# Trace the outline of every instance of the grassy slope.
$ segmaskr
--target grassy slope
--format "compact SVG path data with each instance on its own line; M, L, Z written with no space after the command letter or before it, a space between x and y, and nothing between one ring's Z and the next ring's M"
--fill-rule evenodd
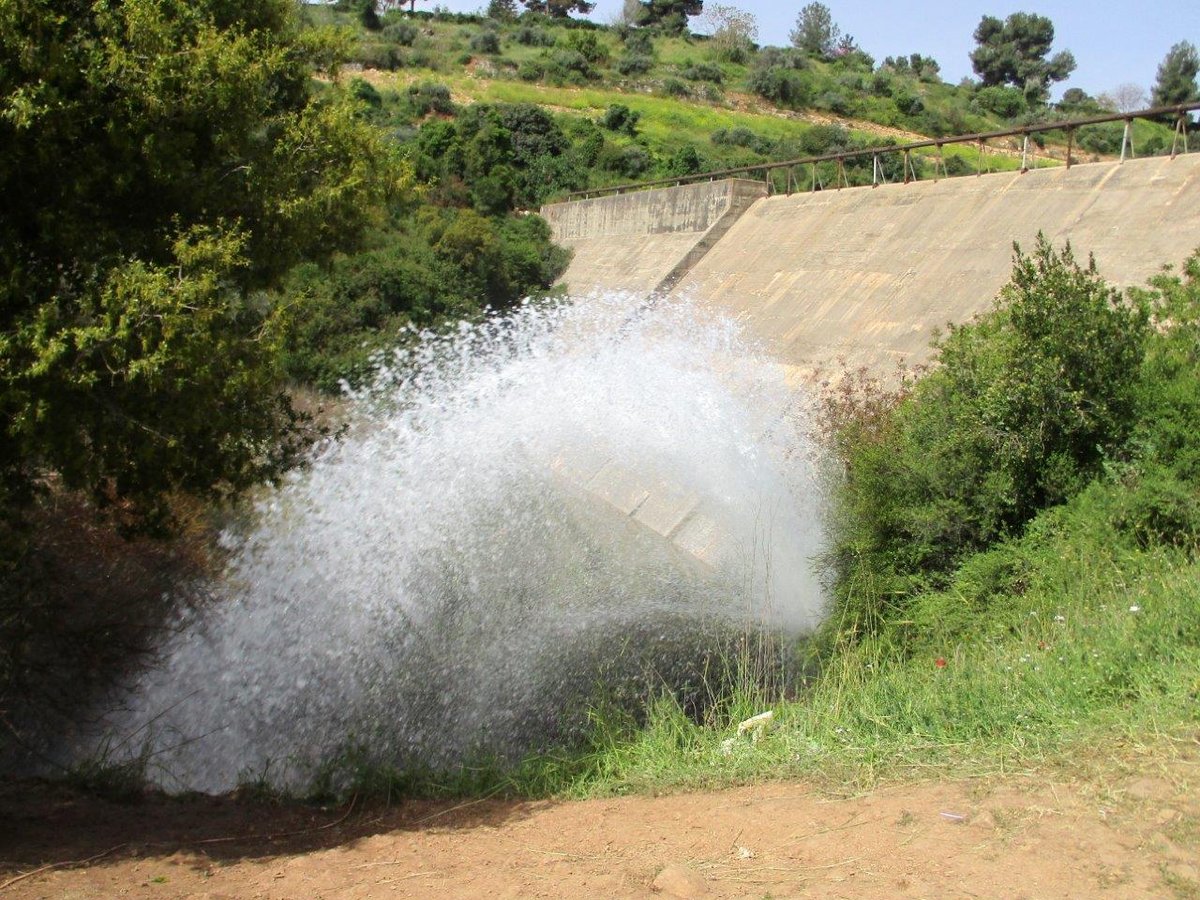
M745 165L805 154L765 155L734 147L717 147L710 138L719 129L745 128L766 139L783 143L794 142L817 121L841 121L863 145L881 144L889 133L902 142L920 127L920 119L901 115L891 98L839 87L851 95L858 118L837 117L821 111L786 111L748 93L746 82L751 66L722 63L723 85L684 81L680 74L689 64L713 62L711 51L703 40L661 37L655 40L655 66L642 76L622 77L614 68L623 46L610 28L593 32L609 53L609 62L596 65L598 78L579 86L520 80L516 72L521 64L543 57L547 48L516 43L511 24L501 28L501 52L495 55L472 52L470 42L482 25L417 19L420 34L410 47L399 48L405 64L393 72L370 69L364 75L381 89L400 88L414 82L433 81L448 85L459 102L527 102L542 105L563 116L597 119L611 104L623 104L640 113L639 139L659 158L666 158L685 146L695 146L709 168ZM899 91L918 95L931 112L959 123L953 131L1002 130L1012 123L970 108L970 92L953 85L901 77L897 82ZM345 28L361 48L387 42L381 35L364 32L350 15L313 7L309 14L314 22ZM1015 139L990 150L985 165L990 170L1015 170L1021 163ZM1057 165L1066 152L1062 134L1048 134L1048 153L1035 157L1034 166ZM1169 129L1159 123L1135 122L1135 141L1165 140ZM974 168L979 162L978 151L972 146L947 147L944 153ZM813 60L809 68L815 76L837 85L838 72L828 63ZM688 96L668 96L663 86L670 81L687 86ZM629 180L596 171L592 182L598 186ZM548 31L564 43L567 30L549 26ZM1077 158L1100 158L1076 147Z

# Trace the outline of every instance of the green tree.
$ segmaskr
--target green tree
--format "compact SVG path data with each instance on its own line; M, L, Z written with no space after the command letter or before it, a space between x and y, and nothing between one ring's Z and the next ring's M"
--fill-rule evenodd
M703 0L642 0L636 19L637 24L643 26L655 26L670 34L684 34L688 28L687 18L699 15L703 12Z
M487 17L501 21L509 21L514 20L517 16L517 9L516 0L490 0L487 9Z
M0 232L0 506L14 518L47 476L122 510L133 527L161 520L167 498L176 492L221 496L279 472L294 460L302 442L301 419L280 391L276 365L277 317L260 293L300 259L325 257L354 243L401 172L381 137L361 116L361 104L337 92L313 93L312 69L333 70L344 47L332 33L302 30L292 0L134 0L105 4L0 0L0 194L6 199Z
M840 27L834 22L829 7L820 2L811 2L801 9L794 28L790 33L790 40L795 47L812 56L829 57L834 53L841 35Z
M970 55L974 71L980 76L983 86L1011 85L1021 89L1030 105L1042 104L1048 99L1050 83L1065 80L1077 66L1071 51L1061 51L1048 58L1054 38L1054 25L1048 17L1018 11L1003 21L991 16L984 16L975 30L974 38L978 46Z
M582 14L587 14L593 9L594 3L587 0L519 0L528 11L547 14L556 18L566 18L572 12L578 12Z
M1186 103L1200 98L1200 88L1197 84L1197 75L1200 70L1200 57L1195 46L1186 40L1172 46L1157 70L1156 82L1152 90L1152 101L1155 106L1163 106Z

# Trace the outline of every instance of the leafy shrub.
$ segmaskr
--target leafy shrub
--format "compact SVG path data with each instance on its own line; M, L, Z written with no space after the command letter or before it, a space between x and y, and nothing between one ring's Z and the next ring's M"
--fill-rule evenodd
M524 46L551 47L556 44L556 36L543 29L524 25L513 31L513 40Z
M1028 105L1023 92L1016 88L1002 85L996 85L979 89L971 104L979 110L990 113L1008 119L1014 118L1027 110Z
M894 89L892 76L884 70L880 70L875 73L871 79L870 90L875 96L886 97L892 97Z
M1107 462L1124 454L1136 424L1140 364L1149 332L1145 302L1126 300L1099 277L1093 266L1079 267L1068 246L1059 254L1041 236L1032 255L1016 252L1013 273L992 312L965 326L954 327L936 343L939 365L890 411L868 427L854 421L841 435L848 475L841 492L835 549L829 558L842 590L854 579L861 604L897 604L909 591L934 585L964 557L1018 532L1039 510L1064 501L1101 473Z
M637 133L637 125L641 114L622 104L616 104L609 106L602 118L600 124L608 130L629 135L633 138Z
M624 55L618 59L616 66L617 72L624 76L630 76L643 74L649 71L653 68L654 62L651 57L642 55Z
M630 179L638 178L650 170L654 164L654 159L651 153L644 147L638 144L633 144L622 148L605 147L598 157L598 165L605 170L618 174Z
M690 91L686 83L676 78L669 77L663 80L662 89L666 95L674 97L686 97L690 96Z
M650 31L639 29L626 29L618 35L622 40L626 54L652 57L654 53L653 36Z
M925 109L924 104L920 97L909 93L897 94L893 101L896 107L902 114L912 116L920 113Z
M455 110L451 97L450 89L446 85L433 82L420 82L409 86L407 92L407 103L413 114L418 117L427 115L431 112L437 112L445 114L453 114Z
M404 67L404 56L398 47L390 44L360 43L353 48L352 55L352 60L365 68L389 71Z
M666 175L671 176L685 176L699 173L707 167L694 146L688 145L675 152L666 164Z
M494 54L500 52L501 47L499 35L495 32L490 30L486 30L473 35L469 41L469 45L472 50L478 53Z
M780 66L773 66L765 69L757 69L751 73L748 84L752 91L762 97L780 106L801 107L807 104L809 96L806 84L794 70Z
M572 83L583 83L595 77L596 73L587 59L577 51L566 49L560 49L554 51L546 60L544 64L546 78L558 81Z
M379 110L382 106L382 97L376 89L368 82L361 78L353 78L348 86L349 94L372 109Z
M589 63L600 65L607 63L610 53L608 46L602 42L596 32L577 30L569 33L566 38L566 46L580 55Z
M704 81L721 84L725 75L719 65L711 63L698 63L685 68L680 72L684 78L691 81Z
M418 36L418 31L416 27L406 22L394 22L384 27L382 35L387 41L402 46L412 46Z
M852 107L850 97L841 91L825 91L811 103L816 108L829 111L839 115L849 115L852 111Z
M542 79L546 73L546 69L544 61L531 59L522 61L518 67L517 74L518 78L525 81L536 81Z

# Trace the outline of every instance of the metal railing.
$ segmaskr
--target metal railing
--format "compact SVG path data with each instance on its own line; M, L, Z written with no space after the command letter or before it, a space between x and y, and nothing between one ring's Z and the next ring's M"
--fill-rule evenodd
M761 175L770 193L774 192L774 172L787 170L787 193L791 195L793 185L800 183L794 178L795 168L812 166L811 190L818 190L817 164L832 162L837 164L836 187L851 186L845 170L845 162L870 157L873 162L873 185L878 185L883 174L880 157L890 154L904 154L903 183L919 179L911 157L914 151L933 148L936 152L934 163L934 181L940 169L944 177L949 177L942 151L943 147L962 144L978 145L980 163L975 174L982 174L988 140L1010 137L1023 137L1021 171L1028 171L1031 162L1036 162L1036 151L1030 151L1030 135L1065 130L1067 138L1065 164L1068 169L1073 163L1075 130L1083 127L1116 122L1125 122L1121 148L1121 162L1133 154L1132 125L1134 119L1176 119L1170 155L1174 158L1182 146L1182 152L1188 152L1188 131L1189 113L1200 109L1200 101L1126 113L1116 113L1072 120L1031 124L1011 129L929 139L898 145L884 145L775 162L769 162L649 181L635 182L570 192L562 200L585 199L660 187L677 186L747 175Z

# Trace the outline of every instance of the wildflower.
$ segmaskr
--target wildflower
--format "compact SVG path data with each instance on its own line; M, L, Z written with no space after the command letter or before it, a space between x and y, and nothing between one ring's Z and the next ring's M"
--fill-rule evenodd
M942 657L938 657L935 662L935 666L940 669L945 668L947 664L946 660Z
M1137 604L1129 606L1129 613L1137 613L1141 611L1141 607Z

